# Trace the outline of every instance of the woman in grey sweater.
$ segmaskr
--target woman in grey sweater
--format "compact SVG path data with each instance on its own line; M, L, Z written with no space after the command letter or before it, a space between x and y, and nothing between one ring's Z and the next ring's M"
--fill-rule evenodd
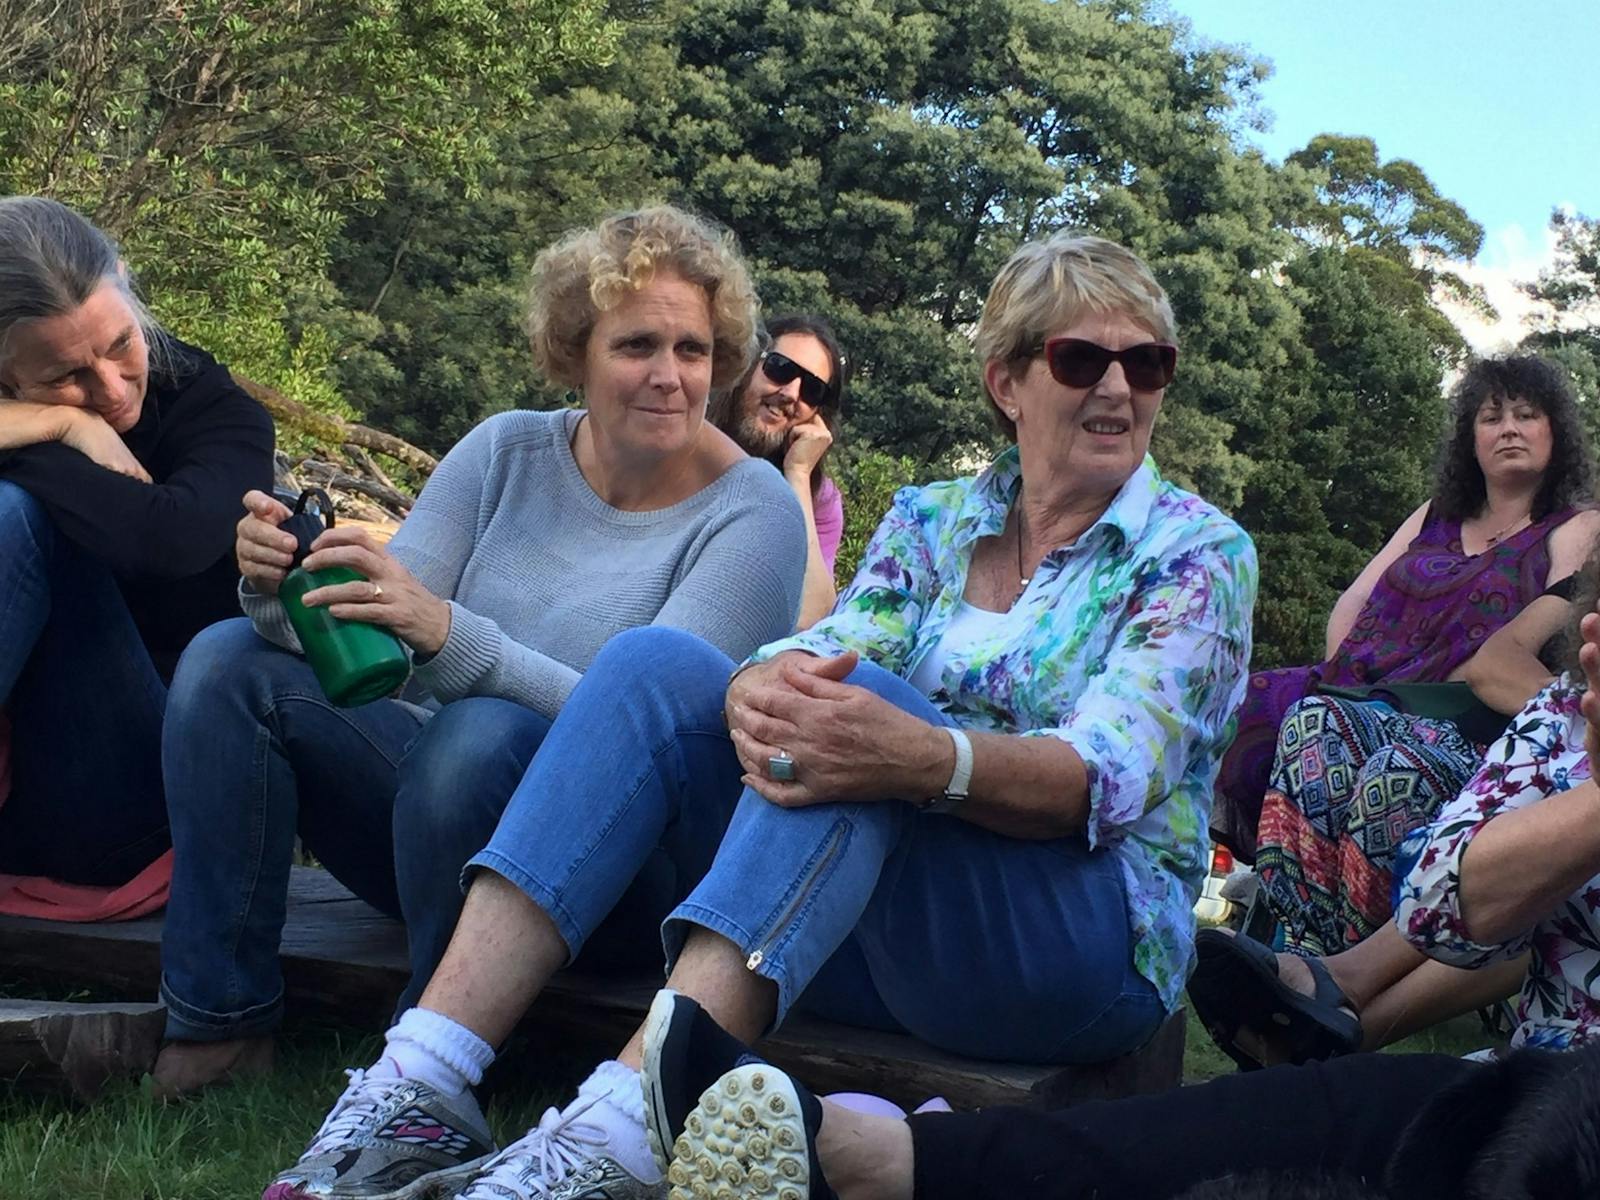
M703 419L709 390L738 378L755 349L756 302L746 270L729 237L679 210L660 206L610 218L545 250L535 267L528 329L537 366L585 399L580 411L502 413L482 423L446 456L388 547L347 526L323 533L304 562L308 569L351 566L366 579L309 592L305 604L392 630L410 648L415 672L402 697L341 710L324 698L275 595L295 548L281 503L252 491L237 539L244 618L217 624L197 638L181 662L167 706L163 760L176 863L162 958L169 1041L155 1070L158 1086L176 1093L265 1061L283 1002L277 954L295 836L345 884L379 909L406 918L416 990L442 954L461 906L460 869L485 843L567 696L604 643L619 631L652 623L690 631L736 660L795 626L806 556L804 520L783 479Z

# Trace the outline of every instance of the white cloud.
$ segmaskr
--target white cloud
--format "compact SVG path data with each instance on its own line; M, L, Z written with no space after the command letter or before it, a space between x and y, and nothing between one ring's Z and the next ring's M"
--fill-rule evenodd
M1440 305L1473 348L1483 355L1509 350L1532 329L1529 319L1544 308L1520 290L1519 284L1533 281L1554 262L1556 236L1547 226L1532 234L1521 225L1514 223L1489 233L1476 262L1444 264L1468 281L1482 287L1500 319L1491 322L1466 306L1446 299Z

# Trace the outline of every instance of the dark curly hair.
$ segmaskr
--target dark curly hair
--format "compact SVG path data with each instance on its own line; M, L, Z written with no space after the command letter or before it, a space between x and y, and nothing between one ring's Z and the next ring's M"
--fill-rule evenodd
M1562 508L1592 501L1594 488L1594 460L1579 417L1576 399L1565 373L1551 361L1529 354L1474 361L1452 393L1450 429L1442 444L1435 474L1433 514L1458 521L1478 515L1486 502L1486 482L1475 452L1475 421L1480 408L1487 402L1524 400L1537 406L1549 419L1552 436L1551 458L1530 515L1535 522Z

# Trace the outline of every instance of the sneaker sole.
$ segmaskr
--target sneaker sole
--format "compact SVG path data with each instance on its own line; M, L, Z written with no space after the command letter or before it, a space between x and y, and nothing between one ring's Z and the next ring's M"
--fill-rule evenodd
M685 1131L676 1140L667 1174L670 1200L744 1200L749 1197L776 1200L808 1200L810 1193L809 1160L804 1119L796 1089L784 1073L766 1064L748 1064L728 1072L702 1094L698 1106L687 1118Z
M671 1148L662 1140L670 1134L670 1122L661 1081L660 1052L667 1035L674 1007L671 997L664 991L658 993L648 1012L644 1030L644 1050L641 1069L641 1080L648 1108L646 1126L650 1150L658 1170L665 1176L672 1163Z
M456 1167L445 1168L423 1175L398 1190L384 1193L356 1193L335 1191L321 1196L302 1190L291 1184L271 1184L263 1191L261 1200L453 1200L487 1165L495 1155L491 1153Z

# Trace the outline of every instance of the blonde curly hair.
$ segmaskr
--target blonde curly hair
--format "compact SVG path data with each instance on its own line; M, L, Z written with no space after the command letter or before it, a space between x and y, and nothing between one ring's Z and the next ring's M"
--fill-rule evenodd
M572 230L539 254L532 269L526 327L536 366L554 384L575 388L581 385L588 342L600 314L616 306L627 293L646 287L659 271L669 271L706 291L712 320L712 388L727 387L741 376L757 353L758 301L749 272L730 231L672 205L657 205L607 216L597 226Z

